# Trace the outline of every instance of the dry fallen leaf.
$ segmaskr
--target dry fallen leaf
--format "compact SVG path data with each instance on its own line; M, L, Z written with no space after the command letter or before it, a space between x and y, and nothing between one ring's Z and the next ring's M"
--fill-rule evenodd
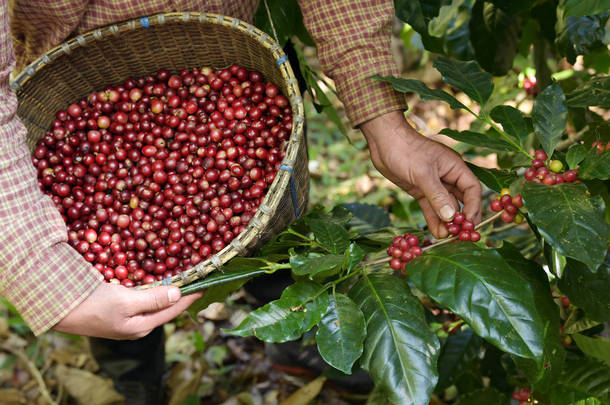
M56 366L55 373L59 381L65 388L69 395L75 399L78 404L87 405L100 405L123 404L125 403L124 397L115 390L111 379L103 378L87 371L61 365Z
M90 358L88 354L76 348L70 347L65 347L53 351L49 357L49 359L58 363L59 364L66 365L78 368L82 368L87 362Z
M312 400L317 397L325 383L327 377L320 376L298 390L285 400L281 402L281 405L306 405Z
M203 320L207 319L215 321L226 320L231 316L230 312L226 309L226 304L221 302L213 302L206 308L198 313L197 316L198 321L203 322Z
M24 394L20 390L13 388L7 388L3 389L0 389L0 404L7 405L17 405L26 404L26 398Z

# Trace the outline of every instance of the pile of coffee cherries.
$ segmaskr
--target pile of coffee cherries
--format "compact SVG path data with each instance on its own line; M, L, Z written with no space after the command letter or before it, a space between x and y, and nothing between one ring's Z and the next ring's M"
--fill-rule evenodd
M547 167L546 162L548 158L544 150L536 150L534 158L531 167L527 169L524 176L527 181L537 182L547 185L552 185L564 183L569 183L577 181L577 172L574 170L568 170L562 173L563 168L563 163L559 160L551 160Z
M453 236L458 236L458 239L462 241L467 241L478 242L482 236L475 229L474 223L471 221L466 219L466 216L461 212L457 212L454 216L453 220L444 224L449 234Z
M51 128L37 144L31 160L38 171L40 188L51 197L67 224L69 243L100 271L108 281L133 286L172 276L201 262L222 249L243 231L261 203L278 170L285 153L284 146L292 130L292 111L288 101L275 84L266 82L261 73L234 64L227 69L195 68L172 75L167 69L152 75L136 79L129 78L122 84L105 88L58 112Z

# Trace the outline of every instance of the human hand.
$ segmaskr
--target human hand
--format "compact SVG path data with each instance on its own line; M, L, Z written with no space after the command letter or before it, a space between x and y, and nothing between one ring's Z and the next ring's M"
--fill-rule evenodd
M121 340L143 338L156 327L165 323L178 316L191 305L194 301L202 296L203 292L196 293L181 297L180 290L174 286L161 286L145 290L133 290L120 285L101 282L91 295L64 317L53 329L57 331L87 336L107 338Z
M459 155L451 149L419 134L406 121L402 111L392 111L361 124L360 128L367 139L373 164L384 176L407 192L417 200L433 235L438 238L447 237L448 233L441 221L450 221L459 209L458 200L464 202L463 211L467 218L477 223L481 220L481 184L468 168Z

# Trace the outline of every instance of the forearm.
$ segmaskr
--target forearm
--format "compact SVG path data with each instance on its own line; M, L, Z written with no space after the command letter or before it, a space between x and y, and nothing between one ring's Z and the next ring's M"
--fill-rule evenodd
M397 76L398 72L390 49L391 29L394 16L393 4L391 0L336 0L332 1L316 0L299 0L305 23L317 46L319 58L325 73L335 81L339 96L345 105L348 117L354 126L386 113L406 109L404 96L394 91L390 85L370 78L374 74Z
M25 142L26 129L16 115L17 99L9 86L9 76L16 63L8 30L9 25L6 1L1 1L0 7L0 294L6 297L17 309L35 333L40 334L51 327L90 294L99 282L100 276L77 252L68 246L65 224L49 198L43 195L38 186L36 172L31 162Z

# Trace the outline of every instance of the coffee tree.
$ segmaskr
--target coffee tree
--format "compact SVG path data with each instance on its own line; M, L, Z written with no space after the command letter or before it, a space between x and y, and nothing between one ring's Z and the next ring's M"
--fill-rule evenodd
M427 404L433 395L461 404L597 404L610 402L610 341L599 336L610 316L610 259L608 254L609 224L610 127L603 117L610 105L610 88L607 21L610 15L608 1L568 0L555 1L395 0L396 15L420 34L425 49L440 54L433 63L447 86L431 88L418 80L375 76L400 92L417 94L422 100L437 100L474 117L470 130L443 129L441 133L470 146L465 155L497 153L500 170L468 165L490 191L485 220L476 227L459 213L447 227L452 236L443 240L432 240L422 228L393 226L385 209L356 203L327 209L315 208L272 239L254 257L233 259L222 271L188 287L184 291L207 288L207 295L190 310L194 312L222 299L256 275L289 269L296 281L277 299L254 311L229 333L255 337L267 342L283 342L311 336L327 364L348 375L359 367L368 371L377 385L373 403ZM514 93L496 88L502 77L515 76L516 61L531 59L536 76L527 77L529 94L537 95L529 115L514 107ZM269 1L271 14L299 20L289 2ZM296 35L307 40L307 34L294 23L279 26L282 39ZM311 89L321 109L331 116L335 115L319 86ZM563 58L572 65L578 58L586 69L559 72ZM454 96L455 89L464 93L473 103L465 103ZM308 84L312 84L311 69L302 65ZM259 23L265 27L264 15L259 13Z

